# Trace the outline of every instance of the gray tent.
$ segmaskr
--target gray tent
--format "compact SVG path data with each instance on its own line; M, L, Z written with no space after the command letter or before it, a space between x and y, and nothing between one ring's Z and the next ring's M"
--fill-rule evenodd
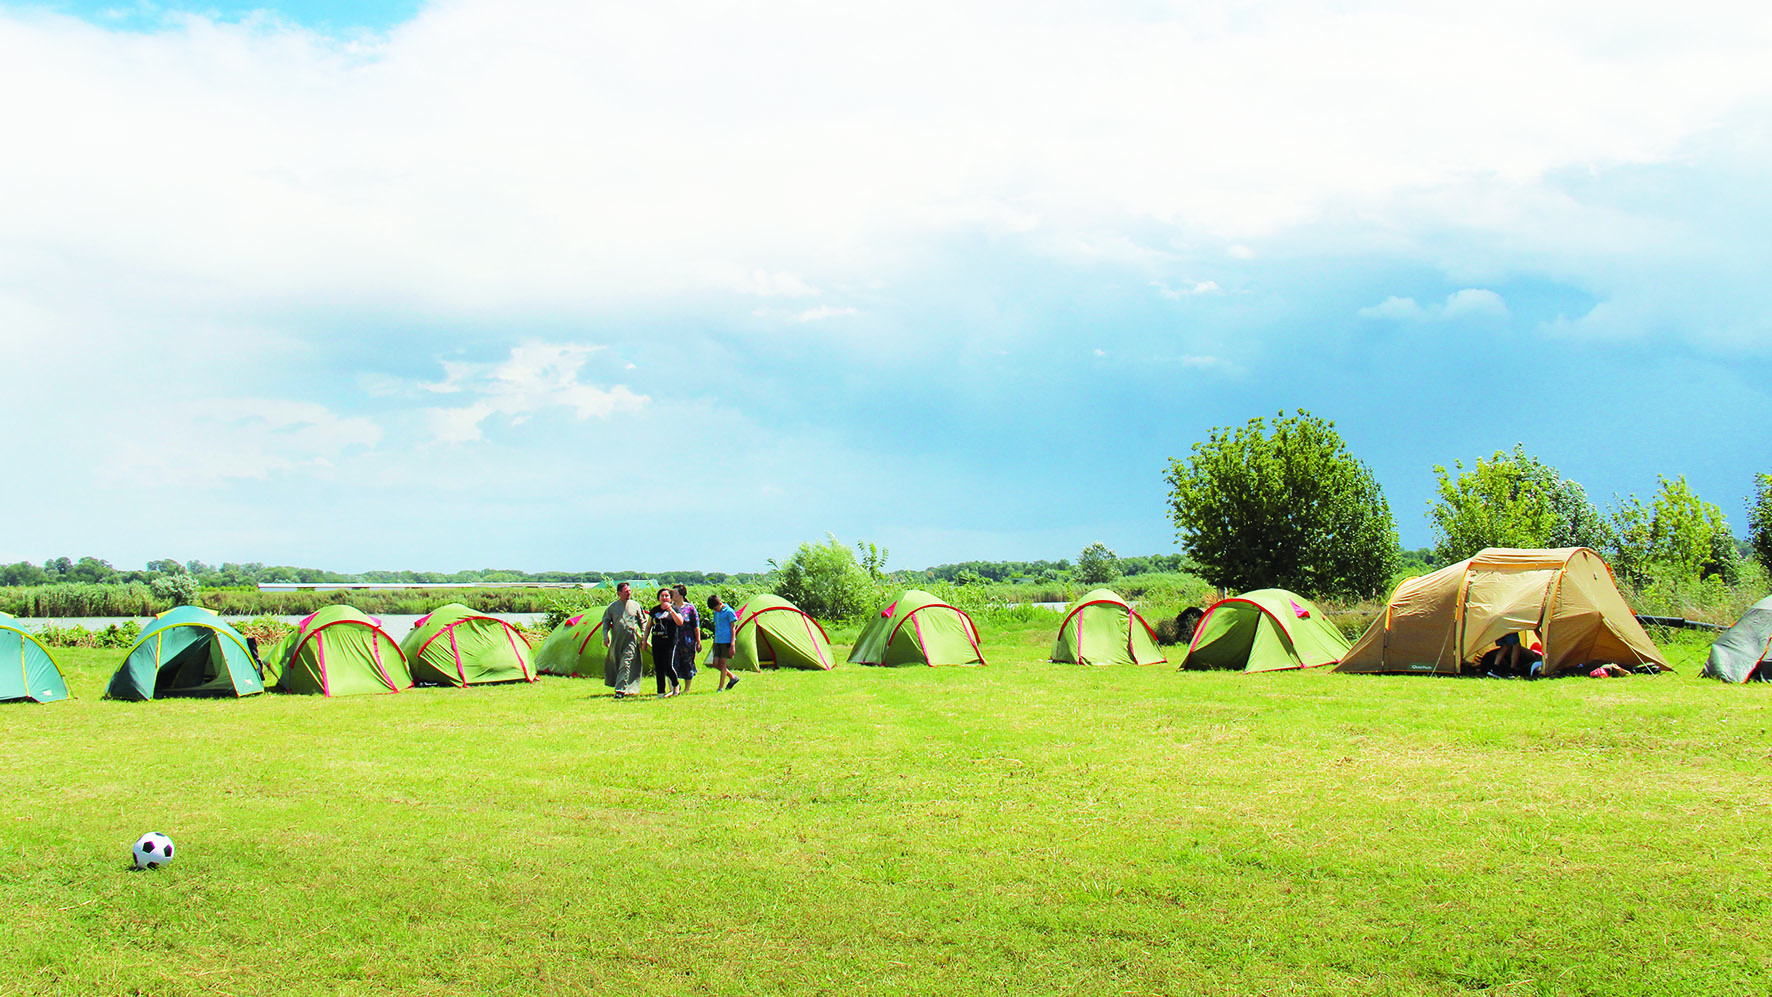
M1737 623L1719 636L1712 647L1702 675L1734 683L1742 683L1753 680L1772 681L1772 662L1768 662L1769 647L1772 643L1772 596L1768 596L1750 608Z

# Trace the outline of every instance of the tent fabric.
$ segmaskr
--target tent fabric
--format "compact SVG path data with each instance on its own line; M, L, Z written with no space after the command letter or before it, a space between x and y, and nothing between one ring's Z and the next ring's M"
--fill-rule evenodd
M835 659L826 633L816 620L791 602L773 594L761 594L751 598L738 610L738 620L734 627L734 655L727 667L732 670L759 671L764 667L829 670L834 667Z
M287 692L331 696L401 692L414 686L411 673L398 642L381 627L381 621L347 605L334 605L323 608L302 621L295 632L271 647L264 656L268 687Z
M242 697L264 692L264 684L244 637L211 610L194 606L180 606L161 614L148 625L126 654L124 661L112 678L105 696L109 699L140 701L172 697Z
M607 648L602 639L602 608L570 617L555 628L534 652L533 662L537 674L604 679ZM642 641L640 648L642 675L653 675L650 641Z
M1671 669L1625 602L1604 559L1588 547L1554 549L1486 549L1471 559L1399 583L1384 611L1343 658L1336 671L1355 673L1469 674L1475 672L1477 659L1504 635L1533 629L1542 634L1545 652L1543 673L1547 677L1587 670L1598 663Z
M1744 683L1750 681L1772 681L1772 596L1768 596L1748 609L1741 619L1717 637L1711 649L1701 675L1732 683Z
M1224 599L1209 607L1196 627L1183 663L1189 669L1219 668L1253 672L1317 667L1336 664L1348 651L1351 644L1324 612L1308 599L1284 589L1261 589Z
M1055 662L1093 665L1162 663L1168 660L1158 647L1154 630L1121 596L1105 587L1089 592L1071 604L1061 624L1050 660Z
M980 648L978 628L966 613L921 590L908 590L876 616L859 636L847 660L852 663L893 666L910 664L945 665L986 664Z
M67 699L69 695L64 676L49 649L16 622L11 614L0 612L0 702L30 701L44 703Z
M536 682L528 642L508 623L452 602L419 619L400 644L416 684L463 687L471 685L521 681Z

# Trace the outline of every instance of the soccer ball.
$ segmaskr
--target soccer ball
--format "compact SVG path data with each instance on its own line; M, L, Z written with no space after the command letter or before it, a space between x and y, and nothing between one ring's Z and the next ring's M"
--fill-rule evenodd
M154 868L170 863L174 855L174 845L170 838L159 832L151 832L139 837L132 849L132 856L136 867L141 869Z

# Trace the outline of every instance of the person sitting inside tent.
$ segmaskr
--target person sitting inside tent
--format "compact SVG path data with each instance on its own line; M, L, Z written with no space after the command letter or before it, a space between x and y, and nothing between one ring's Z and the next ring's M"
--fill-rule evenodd
M1493 646L1480 657L1478 665L1479 673L1487 677L1535 679L1543 677L1543 645L1535 631L1508 633L1497 640ZM1616 664L1600 663L1590 670L1567 674L1583 674L1593 678L1622 678L1633 674L1630 670Z
M1478 664L1478 673L1487 677L1534 679L1542 677L1544 659L1542 642L1534 631L1524 631L1525 641L1520 632L1508 633L1499 638L1492 647L1480 656Z

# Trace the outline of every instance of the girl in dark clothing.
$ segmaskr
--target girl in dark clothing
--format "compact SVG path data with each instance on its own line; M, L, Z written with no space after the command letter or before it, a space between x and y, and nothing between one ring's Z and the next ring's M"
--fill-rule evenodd
M657 594L657 603L649 612L651 628L651 644L657 689L660 698L678 694L678 682L675 666L676 651L679 638L679 629L683 621L673 605L671 588L661 588ZM667 694L667 681L670 689Z

